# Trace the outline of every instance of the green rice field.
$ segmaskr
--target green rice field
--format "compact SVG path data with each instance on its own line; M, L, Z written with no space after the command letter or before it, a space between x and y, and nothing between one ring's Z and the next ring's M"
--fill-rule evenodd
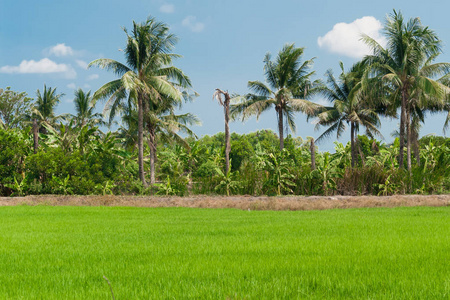
M375 208L315 211L252 211L227 209L91 207L13 206L0 208L0 299L112 299L110 288L103 275L109 279L116 299L450 299L450 207Z

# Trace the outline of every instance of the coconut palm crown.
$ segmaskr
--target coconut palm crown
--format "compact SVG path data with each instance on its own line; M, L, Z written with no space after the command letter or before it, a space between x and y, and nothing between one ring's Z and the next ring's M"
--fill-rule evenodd
M95 103L91 95L91 91L85 92L80 88L74 92L75 97L74 100L76 115L71 115L77 125L82 126L88 125L92 126L97 125L107 125L103 120L103 115L99 113L95 113Z
M38 89L36 93L36 98L35 103L32 109L32 117L37 120L39 127L41 131L45 132L47 130L41 125L46 124L52 126L58 121L64 118L64 115L55 115L55 110L61 99L64 95L63 93L59 94L56 93L56 88L47 88L45 84L42 92Z
M249 81L248 86L252 93L248 94L245 100L231 105L231 115L235 119L237 115L241 115L243 121L252 115L256 115L258 119L262 112L266 111L274 107L277 115L280 144L280 150L284 148L284 131L290 129L295 133L296 127L294 119L294 113L300 111L312 116L321 106L306 100L318 91L320 81L311 79L315 72L310 70L313 63L313 59L307 60L302 63L301 60L304 48L298 48L293 44L286 44L272 62L270 53L267 53L264 59L264 73L267 84L259 81Z
M370 105L373 99L369 96L369 92L362 89L361 78L364 71L364 65L358 62L351 68L350 72L346 73L342 62L340 62L341 74L337 80L330 69L326 72L327 82L327 86L321 90L321 94L325 96L333 105L317 115L316 130L320 126L330 126L321 135L317 140L318 142L324 138L330 136L333 132L337 132L338 139L346 129L346 124L350 124L352 168L355 166L356 156L356 136L360 126L366 127L366 134L371 137L375 134L381 136L381 132L376 128L380 126L380 120L374 106Z

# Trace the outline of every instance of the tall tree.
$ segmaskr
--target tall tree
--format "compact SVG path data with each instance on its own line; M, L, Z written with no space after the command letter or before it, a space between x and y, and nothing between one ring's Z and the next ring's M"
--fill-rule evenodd
M175 112L176 105L169 101L165 101L160 105L151 109L144 108L145 113L144 116L145 123L148 130L143 134L147 140L148 146L153 149L150 153L150 178L151 182L155 182L155 174L156 150L158 140L166 144L174 142L183 146L189 150L189 145L178 133L183 133L190 136L196 137L192 130L188 128L191 125L201 124L197 117L189 113L178 115ZM119 129L118 137L121 138L123 145L127 150L136 146L135 134L137 130L137 111L132 108L125 108L122 112L122 125ZM107 115L110 112L106 111Z
M178 101L183 97L179 87L191 87L190 79L179 69L171 65L173 60L179 56L171 52L177 40L176 36L170 33L167 25L150 17L145 22L138 24L133 21L133 28L130 34L124 29L127 36L127 44L124 51L127 65L118 62L110 59L98 59L90 63L89 66L95 66L112 71L122 78L107 83L94 93L94 99L108 99L104 108L109 111L110 121L119 112L126 102L130 103L137 102L138 118L138 159L140 180L146 187L143 156L144 103L153 105L146 105L147 109L160 104L166 99L174 99ZM157 147L151 147L150 151L155 151Z
M400 139L399 166L403 167L405 140L409 141L407 145L407 168L411 170L411 112L416 91L420 90L420 94L439 99L445 98L445 86L433 79L438 74L448 73L449 64L443 63L427 64L425 70L420 71L422 66L431 58L436 58L441 52L441 42L434 31L422 25L419 18L412 18L406 23L401 13L394 12L387 17L384 29L384 33L388 40L387 47L383 48L377 41L365 35L362 39L372 48L373 54L368 56L363 60L371 65L370 74L382 79L385 84L386 91L390 91L391 104L400 102Z
M21 127L24 124L21 122L25 121L27 115L30 115L32 102L33 99L29 98L25 92L16 92L11 90L9 86L5 89L0 89L0 127L13 128Z
M270 53L267 53L264 59L264 71L267 84L259 81L248 81L248 87L253 93L248 94L245 101L239 103L233 104L231 109L232 115L242 114L243 121L250 116L255 114L258 119L262 112L266 111L274 106L278 122L278 127L280 146L281 151L284 147L284 131L290 129L295 132L296 128L294 117L294 113L300 111L305 113L311 117L321 106L306 100L318 91L320 81L310 81L315 72L310 70L313 63L313 59L307 60L301 64L301 57L305 48L298 48L293 44L288 44L283 47L273 62Z
M85 92L80 88L75 91L75 96L74 101L76 114L71 117L75 119L77 125L82 127L86 125L91 125L89 126L98 125L103 125L107 124L103 120L103 115L99 113L95 113L95 102L91 96L91 91Z
M217 88L213 94L213 98L216 98L220 105L223 106L224 110L225 124L225 173L224 171L225 176L227 175L230 169L230 162L229 155L231 150L230 137L229 129L230 109L230 103L232 99L228 92ZM224 98L224 100L222 100L222 95Z
M44 84L44 89L41 94L39 88L36 93L36 98L32 112L35 118L37 119L40 131L46 133L46 128L41 125L45 124L51 126L57 122L65 117L65 115L55 115L55 110L61 99L64 95L63 93L57 94L56 92L56 88L48 88Z
M55 125L55 123L62 119L64 119L65 115L55 115L55 110L60 101L61 97L65 95L63 93L57 94L56 92L56 88L47 88L45 84L42 94L38 88L36 95L36 99L32 111L31 120L32 118L34 141L34 150L36 154L38 146L38 132L47 133L47 127L51 127ZM42 126L45 124L47 126Z
M337 132L337 139L341 136L346 127L345 123L350 124L351 152L351 164L354 168L356 160L356 136L360 126L365 126L367 135L372 136L374 134L381 135L377 128L380 124L379 117L374 108L370 107L373 98L369 97L369 91L363 91L361 83L361 78L364 72L364 65L358 62L351 68L350 72L346 73L342 62L340 62L341 73L338 80L334 76L331 70L326 71L327 83L327 87L321 89L321 93L331 102L333 106L318 114L318 121L316 127L321 126L331 126L316 140L319 141L325 137L330 136L333 132Z

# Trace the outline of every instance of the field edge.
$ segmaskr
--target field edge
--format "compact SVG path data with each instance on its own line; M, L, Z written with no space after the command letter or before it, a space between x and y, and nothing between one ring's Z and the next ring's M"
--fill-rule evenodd
M244 210L313 210L359 208L381 207L440 206L450 206L450 195L405 195L383 196L287 196L278 197L258 196L212 196L208 195L181 197L173 196L130 196L94 195L84 196L62 195L40 195L38 196L12 197L0 197L0 206L30 205L67 206L115 206L138 207L177 207L200 208L232 208Z

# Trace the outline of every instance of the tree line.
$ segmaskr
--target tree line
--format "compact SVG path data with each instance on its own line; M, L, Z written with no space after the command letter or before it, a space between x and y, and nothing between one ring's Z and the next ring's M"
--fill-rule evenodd
M185 195L189 193L259 194L353 194L432 193L450 191L450 181L446 167L450 159L448 139L435 137L419 138L420 125L425 122L425 113L449 111L444 130L450 119L450 64L435 61L442 52L442 43L435 33L415 18L405 21L401 13L395 11L385 19L384 32L388 41L386 48L368 36L361 37L373 52L346 70L341 62L341 74L336 78L331 70L327 71L325 80L314 79L313 59L302 61L303 49L291 44L285 45L273 60L269 53L263 58L265 81L248 81L249 94L241 95L231 94L218 87L212 95L224 109L225 133L199 139L189 127L200 122L194 114L177 114L184 102L193 100L197 96L187 75L173 64L179 55L173 53L177 38L164 23L151 18L142 23L133 22L132 31L125 30L127 42L124 52L126 64L110 59L97 59L88 65L114 72L119 78L105 84L92 94L79 89L75 91L75 115L55 115L55 109L62 96L53 88L45 86L42 92L38 90L34 101L25 94L12 91L8 88L0 91L0 149L1 169L0 194L74 193L79 194L106 193L152 193ZM339 138L350 126L350 143L346 146L336 142L335 154L317 152L314 139L292 138L288 133L297 131L294 116L298 111L315 120L317 128L326 128L316 141L335 135ZM229 121L246 120L274 108L278 123L278 135L267 130L245 135L230 134ZM374 138L379 137L380 115L398 119L398 111L400 120L398 137L392 145L382 144ZM121 120L118 131L103 133L98 126L115 124L117 117ZM319 105L311 100L319 95L330 101L328 106ZM97 100L104 101L103 115L94 112ZM365 135L358 135L361 129L365 129Z

